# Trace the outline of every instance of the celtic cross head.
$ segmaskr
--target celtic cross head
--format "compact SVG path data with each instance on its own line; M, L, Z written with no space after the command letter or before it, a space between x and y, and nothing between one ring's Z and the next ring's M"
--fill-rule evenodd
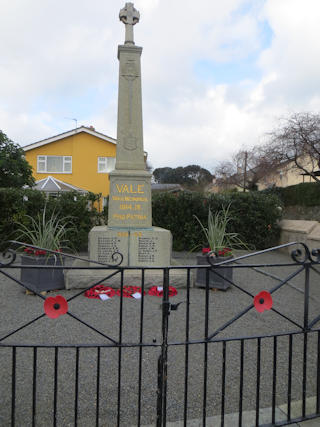
M119 17L120 21L124 23L125 25L126 32L125 33L125 44L135 44L134 42L133 31L133 25L134 25L139 22L140 17L140 13L135 9L133 3L126 3L124 8L120 10Z

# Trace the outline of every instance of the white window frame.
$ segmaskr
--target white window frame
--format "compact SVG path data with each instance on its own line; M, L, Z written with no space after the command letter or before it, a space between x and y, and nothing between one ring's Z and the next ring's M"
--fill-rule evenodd
M97 172L100 173L107 173L111 172L114 168L115 167L114 160L115 162L115 157L107 156L105 157L98 157L97 166ZM100 166L104 166L104 170L100 170ZM110 165L110 161L112 158L112 165Z
M59 174L57 173L67 174L71 174L72 172L72 156L59 156L55 155L51 156L43 155L38 155L37 158L37 173L52 173ZM61 171L56 171L52 170L48 171L47 164L47 159L50 157L60 157L62 158L62 162L63 170ZM70 165L70 170L66 170L66 165ZM40 165L42 165L43 169L41 169Z

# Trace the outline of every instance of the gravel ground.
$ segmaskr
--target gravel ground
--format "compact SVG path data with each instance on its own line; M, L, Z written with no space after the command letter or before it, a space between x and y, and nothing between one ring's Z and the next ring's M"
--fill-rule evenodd
M144 343L155 346L121 348L103 347L113 343L66 314L54 320L46 316L4 340L0 349L1 378L0 383L0 425L10 425L13 384L15 392L15 421L17 426L32 426L33 394L35 398L36 426L52 425L55 402L58 426L74 426L75 402L77 398L78 426L90 426L95 424L97 403L97 373L99 370L99 419L101 427L117 425L119 384L121 389L120 414L120 426L138 425L139 367L141 357L141 424L155 424L157 392L157 364L161 349L159 345L162 341L160 298L147 295L143 300L123 299L121 323L121 300L117 296L107 301L87 299L81 295L69 303L69 311L117 342L121 333L123 343L139 343L141 333ZM185 342L188 331L190 341L202 341L205 335L205 321L206 293L204 289L192 288L190 294L189 328L186 327L187 289L178 289L178 294L170 302L182 302L177 311L172 311L169 317L168 380L167 419L171 421L184 419L186 368L188 374L187 419L201 418L203 413L204 389L204 369L207 368L207 388L206 415L210 416L221 413L223 350L221 341L206 344L174 345ZM24 290L13 280L0 273L0 337L43 314L43 301L39 297L25 294ZM216 337L232 338L294 331L298 328L271 310L260 314L252 309ZM252 298L233 286L227 291L209 291L209 335L251 303ZM273 294L274 308L297 323L303 324L304 293L304 271ZM236 412L239 407L240 371L240 341L227 341L225 361L226 368L224 405L226 413ZM257 338L244 343L243 395L243 410L255 409L257 393ZM261 343L260 384L260 407L269 407L272 403L273 354L274 338L262 338ZM254 295L263 289L269 290L280 282L251 269L234 269L234 282ZM288 387L288 336L277 338L277 406L286 402ZM301 400L303 385L303 337L296 335L293 340L291 400ZM318 333L309 333L308 337L307 376L307 397L316 395ZM311 271L309 315L311 320L319 314L320 300L319 275ZM248 259L253 263L287 263L292 260L285 254L275 252ZM262 267L260 268L283 279L300 267ZM40 347L36 350L36 373L34 377L34 348L21 347L22 343L34 346L45 345L87 345L79 350L73 347L46 348ZM174 254L179 265L195 264L195 254ZM16 350L15 385L12 380L12 348L3 344L20 344ZM2 270L14 277L19 277L19 269ZM68 299L77 291L58 291ZM76 373L77 350L78 354L78 377ZM98 371L98 353L101 367ZM96 345L102 346L98 351Z

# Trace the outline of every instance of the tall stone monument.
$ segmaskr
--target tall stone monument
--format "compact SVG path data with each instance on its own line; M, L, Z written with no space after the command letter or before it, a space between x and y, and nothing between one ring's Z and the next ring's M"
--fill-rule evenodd
M125 44L118 46L119 72L118 114L117 133L117 149L115 170L110 173L110 193L108 211L108 225L95 227L89 232L89 258L95 260L106 263L112 263L112 254L118 250L124 257L122 265L133 266L170 266L172 241L171 231L152 226L151 191L151 174L146 171L144 156L142 114L141 76L140 58L143 49L134 44L133 26L140 21L140 13L134 8L132 3L126 3L124 8L120 10L119 18L125 25Z

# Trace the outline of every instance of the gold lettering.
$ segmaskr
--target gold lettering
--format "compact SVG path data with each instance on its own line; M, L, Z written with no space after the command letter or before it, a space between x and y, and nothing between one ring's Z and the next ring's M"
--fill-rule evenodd
M119 193L138 194L136 193L143 194L144 194L144 184L139 184L135 186L134 184L129 184L131 185L125 184L116 184L116 188L118 192Z
M119 237L128 237L128 232L118 232L117 235Z
M115 214L113 214L113 217L117 219L124 220L125 220L125 215Z

